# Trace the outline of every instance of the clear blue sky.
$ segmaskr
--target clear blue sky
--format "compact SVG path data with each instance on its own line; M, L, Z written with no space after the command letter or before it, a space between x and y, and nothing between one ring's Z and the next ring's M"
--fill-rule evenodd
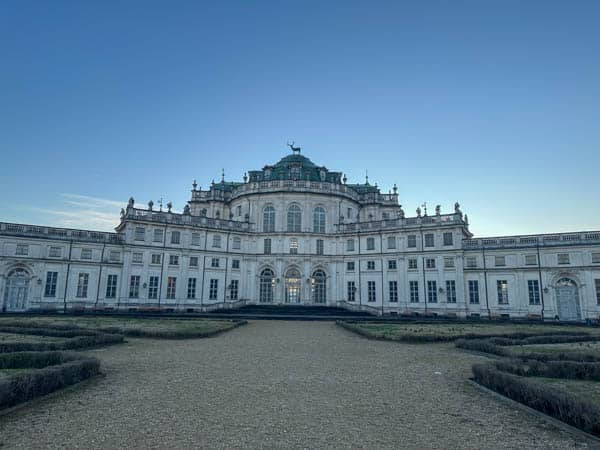
M275 162L287 153L286 141L294 139L314 162L345 172L351 182L363 181L365 172L386 191L397 183L403 208L411 215L424 200L449 212L457 199L470 217L472 231L478 236L600 229L600 1L499 0L386 2L320 1L235 2L165 1L0 1L0 220L109 230L117 223L119 208L131 196L142 203L162 197L180 211L189 197L192 179L205 187L225 169L227 180L240 180L244 172Z

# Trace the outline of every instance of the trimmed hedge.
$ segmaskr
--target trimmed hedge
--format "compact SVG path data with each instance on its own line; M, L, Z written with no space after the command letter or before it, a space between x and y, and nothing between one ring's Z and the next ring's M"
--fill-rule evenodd
M539 383L507 373L502 372L489 364L477 364L472 367L475 381L503 395L567 423L595 435L600 437L600 406L581 399L565 391L554 390Z
M582 351L550 352L546 353L540 352L516 353L511 351L509 346L505 346L494 344L499 341L496 339L460 339L456 341L455 346L463 349L482 352L504 357L532 360L537 360L542 362L553 361L566 361L595 362L600 361L600 355L595 353Z
M469 333L450 335L428 334L421 334L413 332L409 332L389 334L384 331L379 331L369 330L357 323L338 320L336 324L341 327L368 338L378 340L384 340L413 343L453 342L460 339L464 340L485 339L497 337L498 333L479 334L467 332ZM554 331L532 332L518 332L501 334L502 338L510 339L517 339L545 337L567 337L571 336L581 338L588 335L587 341L592 337L584 332L568 331ZM564 341L567 342L579 342L577 341ZM600 339L599 336L596 340Z
M96 333L94 334L74 337L61 342L14 342L0 343L0 353L31 351L47 351L70 350L76 350L115 344L124 342L124 336L115 334Z
M130 337L154 338L159 339L179 339L202 338L211 337L226 331L228 331L243 325L247 324L247 320L231 320L217 328L201 330L190 329L176 330L151 330L140 328L121 328L115 327L99 328L98 331L108 332L108 331L120 333Z
M494 367L503 372L508 372L520 376L533 376L551 378L571 379L584 380L600 381L600 363L595 362L557 361L542 362L534 360L502 359L493 362Z
M37 397L48 394L57 390L84 380L98 374L100 370L100 363L98 359L91 357L84 357L68 353L53 352L49 353L34 353L0 355L0 363L6 368L34 368L30 372L17 374L6 378L0 378L0 409L11 407L19 403L31 400ZM45 364L48 367L36 368Z

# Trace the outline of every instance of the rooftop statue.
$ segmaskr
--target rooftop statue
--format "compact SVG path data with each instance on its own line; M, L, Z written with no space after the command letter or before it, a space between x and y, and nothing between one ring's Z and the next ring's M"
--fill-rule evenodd
M292 141L291 145L288 141L287 145L289 146L293 153L298 152L296 153L300 153L301 149L301 147L294 147L294 145L295 141Z

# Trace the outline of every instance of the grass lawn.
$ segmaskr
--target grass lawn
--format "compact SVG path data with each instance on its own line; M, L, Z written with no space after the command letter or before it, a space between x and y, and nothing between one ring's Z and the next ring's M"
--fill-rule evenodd
M428 336L442 338L438 340L451 340L468 335L479 335L483 336L492 335L500 336L515 333L559 333L565 331L587 333L598 335L600 331L600 327L566 326L560 326L549 324L514 324L480 323L466 324L406 323L383 324L377 323L352 323L351 327L356 327L358 331L371 337L394 340L411 340L411 336L417 341L421 336L425 340Z
M0 369L0 379L10 377L10 376L31 371L37 369L26 368L24 369Z
M166 318L162 319L152 318L153 319L118 317L83 317L75 316L43 317L26 317L18 318L10 317L0 318L0 326L17 323L24 327L32 326L53 328L68 327L74 326L83 329L122 334L129 336L167 338L186 338L201 337L228 330L240 324L230 320L196 319L179 320Z

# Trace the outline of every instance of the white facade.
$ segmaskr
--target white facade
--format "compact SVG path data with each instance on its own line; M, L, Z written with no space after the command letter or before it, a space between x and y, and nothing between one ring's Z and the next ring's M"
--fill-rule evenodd
M580 232L549 235L473 238L458 203L451 214L441 214L439 207L433 216L417 210L417 217L405 217L396 192L382 195L375 184L347 184L341 173L331 172L295 152L261 171L251 171L240 184L222 181L203 191L195 184L183 214L136 207L133 198L122 212L120 225L111 233L0 223L0 303L2 311L95 309L200 311L257 303L329 305L368 310L381 314L406 314L495 317L525 317L568 320L598 320L600 313L600 232Z

